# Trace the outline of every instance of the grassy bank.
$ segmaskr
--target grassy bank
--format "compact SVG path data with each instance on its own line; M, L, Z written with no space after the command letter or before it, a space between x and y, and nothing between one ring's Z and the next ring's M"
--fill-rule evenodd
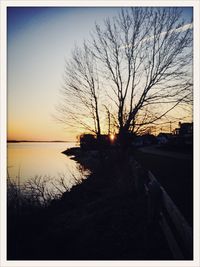
M127 156L119 151L84 152L76 148L64 152L68 155L73 155L78 162L85 168L89 168L91 172L88 178L78 185L73 187L71 191L63 193L60 199L54 199L45 207L40 207L31 211L14 214L12 212L8 214L8 259L27 260L164 260L171 259L171 255L169 252L162 234L158 226L151 226L150 230L147 221L147 211L145 194L138 195L134 186L134 177L129 165Z

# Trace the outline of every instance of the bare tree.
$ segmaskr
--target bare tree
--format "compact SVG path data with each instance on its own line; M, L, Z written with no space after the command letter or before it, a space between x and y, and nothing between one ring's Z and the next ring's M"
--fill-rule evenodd
M116 108L119 132L122 136L131 131L133 132L142 126L151 124L162 119L179 104L191 102L192 94L192 77L191 73L192 47L192 23L186 24L181 19L181 10L178 8L141 8L137 7L133 8L122 9L119 15L111 20L106 19L103 27L97 25L93 36L92 43L90 47L96 57L100 63L105 80L110 82L109 92L110 98Z
M171 111L181 106L184 108L192 102L192 21L187 23L181 19L182 9L174 7L155 8L145 7L134 7L130 8L123 8L116 17L106 19L101 27L97 23L89 41L84 43L83 47L74 49L71 60L67 61L65 70L64 103L59 108L62 115L61 120L69 125L85 129L98 135L100 135L104 127L102 117L107 117L108 125L108 132L118 132L122 139L130 132L139 132L161 121L168 121ZM113 122L114 129L111 129L111 118ZM100 91L104 98L103 102L100 97Z
M99 109L99 104L100 84L98 75L96 59L90 51L85 42L82 49L75 46L74 52L73 50L71 61L66 62L64 82L65 82L62 92L64 97L63 105L59 105L59 111L61 115L59 118L62 121L73 127L77 127L85 129L88 131L92 132L98 136L101 134L100 120Z

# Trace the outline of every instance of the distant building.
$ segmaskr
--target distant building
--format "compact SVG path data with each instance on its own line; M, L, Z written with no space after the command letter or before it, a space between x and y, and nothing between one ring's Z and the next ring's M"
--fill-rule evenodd
M179 128L177 128L173 131L174 143L177 144L184 146L187 145L191 146L193 143L193 123L183 123L179 122Z
M159 135L157 137L158 144L167 144L172 136L172 134L168 133L159 133Z
M181 136L188 136L193 134L193 123L183 123L179 122L179 126L181 127L175 129L173 133L173 134Z
M146 134L141 136L136 136L134 139L134 141L132 143L133 146L138 147L150 145L156 144L157 142L157 140L155 136L150 134Z

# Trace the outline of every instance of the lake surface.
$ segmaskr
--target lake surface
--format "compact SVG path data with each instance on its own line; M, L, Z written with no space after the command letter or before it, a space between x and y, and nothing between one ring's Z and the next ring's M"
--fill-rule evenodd
M73 147L78 145L75 143L63 143L57 142L45 143L25 142L23 143L8 143L8 153L7 160L8 174L11 180L16 180L20 177L20 184L24 184L27 180L36 176L48 176L55 179L63 175L70 188L73 184L73 176L80 180L85 173L81 171L81 166L76 162L68 157L61 152L68 148Z

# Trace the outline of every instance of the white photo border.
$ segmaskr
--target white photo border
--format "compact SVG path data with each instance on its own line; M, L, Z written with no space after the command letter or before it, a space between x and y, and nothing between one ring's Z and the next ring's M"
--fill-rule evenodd
M199 92L200 88L200 57L199 53L200 43L200 0L148 0L144 1L134 0L130 1L114 0L104 0L100 1L84 0L63 1L49 0L33 0L27 0L21 1L15 0L11 1L7 0L1 0L0 5L0 24L1 28L0 35L1 46L0 47L0 81L1 87L0 98L1 102L0 109L0 165L1 169L0 173L1 177L0 184L1 195L0 208L1 213L0 230L1 241L0 246L0 266L4 267L13 266L68 266L91 266L93 267L114 266L174 266L187 267L191 266L200 267L200 204L199 206L200 200L199 196L200 190L200 185L199 180L200 176L199 167L199 156L200 144L199 140L200 132L200 96ZM194 38L193 45L193 68L194 88L193 97L194 101L193 110L194 132L194 185L193 189L194 217L194 230L193 234L194 240L194 259L191 261L7 261L6 256L6 195L7 157L7 74L7 22L6 13L7 8L12 6L34 6L32 7L46 6L55 7L80 6L84 7L101 6L151 6L168 6L193 7L193 13L194 23L193 34Z

